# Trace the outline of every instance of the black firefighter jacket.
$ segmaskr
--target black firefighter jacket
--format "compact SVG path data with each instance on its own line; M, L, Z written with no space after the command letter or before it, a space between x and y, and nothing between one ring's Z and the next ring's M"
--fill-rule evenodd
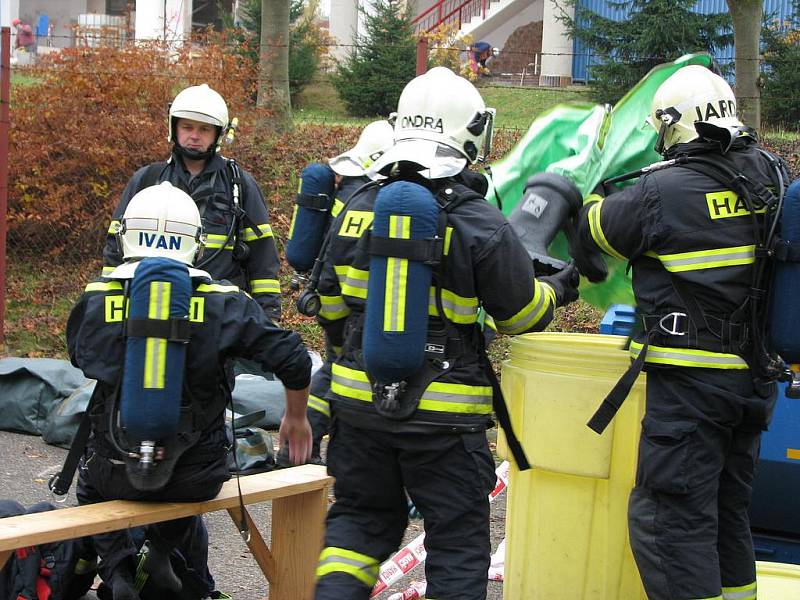
M194 177L186 170L180 157L174 153L161 171L158 182L168 181L174 186L188 193L196 202L201 215L203 228L208 237L203 259L216 253L215 257L201 267L217 280L227 280L250 293L259 303L268 317L277 322L280 317L280 289L278 275L280 265L265 201L257 184L250 174L241 169L242 183L240 203L247 216L230 240L226 243L233 219L231 172L224 157L216 154L210 159L201 173ZM114 233L132 196L139 190L148 167L143 167L136 172L127 185L113 214L103 254L105 275L122 262L123 258ZM248 249L247 256L238 260L233 257L236 239L241 239Z

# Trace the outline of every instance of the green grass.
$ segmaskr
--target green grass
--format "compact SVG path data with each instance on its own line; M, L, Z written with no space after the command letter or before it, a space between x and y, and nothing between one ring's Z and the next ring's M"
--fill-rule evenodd
M487 86L478 88L487 106L497 109L496 126L500 128L514 128L527 130L534 119L543 112L558 104L573 102L590 102L587 88L575 87L561 89L547 88L525 88L505 86Z
M501 128L513 128L527 130L534 118L546 110L558 104L568 102L587 102L589 97L586 89L578 86L562 89L540 88L524 88L505 86L486 86L479 88L486 105L497 109L496 127ZM353 117L348 114L344 104L339 98L335 89L328 79L321 75L320 79L308 85L296 99L293 111L294 120L299 123L308 122L339 124L365 125L378 117Z
M761 132L761 137L765 140L776 140L786 142L796 142L800 140L800 131L795 130L777 129L773 129L768 127L764 127Z
M34 85L39 83L39 79L24 72L22 72L18 69L12 69L11 76L11 81L10 83L12 87L17 86L25 86Z

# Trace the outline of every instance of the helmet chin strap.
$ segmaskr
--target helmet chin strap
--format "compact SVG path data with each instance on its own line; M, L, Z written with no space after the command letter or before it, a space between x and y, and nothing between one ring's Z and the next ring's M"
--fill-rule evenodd
M192 160L207 160L214 156L216 152L216 143L212 144L206 151L199 151L186 148L175 142L173 147L173 151L183 157Z

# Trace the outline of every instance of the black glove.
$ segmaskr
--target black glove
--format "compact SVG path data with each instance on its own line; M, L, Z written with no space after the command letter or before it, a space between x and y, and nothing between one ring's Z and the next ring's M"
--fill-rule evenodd
M549 276L539 277L538 280L548 284L553 288L556 294L556 302L557 306L564 306L578 299L579 295L578 289L580 276L574 260L571 260L563 269L553 275Z

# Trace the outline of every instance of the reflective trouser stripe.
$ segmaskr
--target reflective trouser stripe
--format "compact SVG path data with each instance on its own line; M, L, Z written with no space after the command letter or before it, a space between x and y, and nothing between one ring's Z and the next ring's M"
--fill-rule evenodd
M338 320L346 317L351 313L349 308L341 296L330 296L320 295L321 309L320 307L319 316L328 320Z
M335 266L335 271L340 284L342 294L359 298L366 299L367 293L369 275L369 271L357 269L346 265Z
M420 410L466 414L490 414L492 409L492 388L488 386L478 386L463 384L433 382L428 386L423 394L419 404ZM343 397L369 402L373 402L372 389L368 376L365 372L350 368L334 363L332 369L331 391Z
M604 200L600 200L589 209L588 216L589 227L591 235L596 244L602 251L611 256L623 260L628 260L622 254L612 247L606 238L601 225L601 208Z
M722 587L722 594L721 598L724 600L756 600L757 596L757 585L755 581L751 583L743 586L727 587Z
M321 552L316 574L318 578L333 573L340 572L345 573L354 577L369 587L373 587L378 578L379 566L377 559L346 549L334 547L326 547Z
M280 293L280 285L278 279L257 279L249 281L251 291L253 294L270 293Z
M314 410L319 412L329 418L330 416L330 407L329 402L317 396L313 395L309 395L308 400L308 407Z
M147 337L146 342L143 387L153 389L163 389L165 385L167 339L161 338ZM167 320L169 316L171 286L170 282L155 281L150 283L148 318L158 320Z
M656 346L652 344L648 346L645 363L662 364L690 367L724 369L749 369L747 363L739 355L699 350ZM631 342L630 351L631 358L635 359L641 351L643 345L639 342Z

